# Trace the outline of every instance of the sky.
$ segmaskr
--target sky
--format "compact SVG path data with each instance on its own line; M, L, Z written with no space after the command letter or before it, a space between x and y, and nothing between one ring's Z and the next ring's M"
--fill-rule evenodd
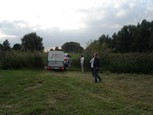
M37 35L43 38L43 45L46 51L54 47L58 47L62 46L65 42L71 42L71 41L80 43L81 46L85 48L91 41L96 40L103 34L107 35L112 36L112 34L119 31L123 26L128 25L136 25L142 22L143 19L146 19L148 21L153 21L153 0L0 0L0 43L2 44L7 38L11 45L12 46L17 43L21 43L21 39L25 35L35 31Z

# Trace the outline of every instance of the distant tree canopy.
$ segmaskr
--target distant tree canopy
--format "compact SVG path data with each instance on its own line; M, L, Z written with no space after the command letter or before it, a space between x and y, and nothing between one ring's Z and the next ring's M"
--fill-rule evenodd
M15 50L21 50L22 46L23 45L17 43L15 44L14 45L12 49Z
M0 51L3 51L4 49L4 47L1 43L0 45Z
M6 51L11 49L9 41L6 39L3 43L3 49ZM2 47L2 46L1 45L1 47Z
M99 39L92 42L89 45L86 49L88 51L96 50L101 51L106 49L107 50L111 50L117 52L153 52L153 21L151 22L146 21L148 20L143 20L140 25L138 22L137 26L131 25L123 26L119 32L112 35L112 37L107 36L103 34Z
M10 44L8 40L7 39L2 43L4 44L0 44L0 63L1 65L1 60L5 57L5 53L11 50Z
M22 39L21 37L22 46L22 50L27 51L40 51L44 50L43 43L42 42L43 38L42 38L35 33L28 33L30 34L26 34Z
M94 52L109 51L125 53L132 52L153 52L153 21L150 22L146 20L141 21L143 22L137 24L136 26L134 25L126 25L121 28L118 32L113 34L111 37L107 35L102 34L99 38L98 40L91 41L90 43L85 50L89 52ZM40 51L44 50L44 47L42 42L43 40L43 38L42 38L35 33L33 32L23 36L23 38L21 38L21 44L15 44L12 49L16 50L31 51ZM79 53L83 51L83 47L81 47L79 43L75 42L67 42L61 46L62 50L66 51L67 52L79 52ZM0 51L3 52L7 51L11 49L9 41L7 39L1 44L0 45ZM56 50L60 50L57 46L55 49Z
M55 51L60 51L61 50L57 45L55 48Z
M67 52L82 52L83 51L83 47L81 47L79 43L75 42L67 42L65 43L61 46L62 50L66 51Z

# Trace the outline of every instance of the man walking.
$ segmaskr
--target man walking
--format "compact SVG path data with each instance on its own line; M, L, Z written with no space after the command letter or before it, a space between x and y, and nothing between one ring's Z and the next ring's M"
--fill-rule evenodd
M97 53L95 53L94 56L93 69L94 73L95 83L99 82L97 81L101 82L101 79L99 75L98 74L99 69L100 65L100 63Z

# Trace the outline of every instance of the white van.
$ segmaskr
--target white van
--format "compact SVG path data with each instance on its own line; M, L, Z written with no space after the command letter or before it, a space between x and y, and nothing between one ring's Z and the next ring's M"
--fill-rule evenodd
M66 68L64 62L64 52L60 51L49 51L48 54L48 64L47 69L50 70L57 70L57 69L61 70L65 70Z

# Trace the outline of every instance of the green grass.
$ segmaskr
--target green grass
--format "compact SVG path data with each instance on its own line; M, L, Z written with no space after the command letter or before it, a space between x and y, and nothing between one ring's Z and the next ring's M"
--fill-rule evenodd
M85 72L85 73L70 71L61 72L57 71L35 70L1 70L0 73L0 115L153 115L153 79L152 75L136 74L122 74L104 73L100 74L103 80L102 83L95 84L92 77L90 72Z

